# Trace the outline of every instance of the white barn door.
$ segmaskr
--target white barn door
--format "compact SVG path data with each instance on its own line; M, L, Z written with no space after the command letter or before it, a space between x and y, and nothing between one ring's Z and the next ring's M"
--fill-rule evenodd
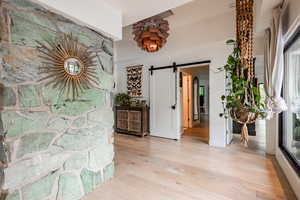
M169 69L155 70L151 76L150 74L150 135L160 137L171 139L180 139L179 117L178 106L177 104L176 109L172 109L172 106L176 104L175 97L176 93L174 88L178 89L178 87L175 87L175 76L179 75L174 73L172 68Z

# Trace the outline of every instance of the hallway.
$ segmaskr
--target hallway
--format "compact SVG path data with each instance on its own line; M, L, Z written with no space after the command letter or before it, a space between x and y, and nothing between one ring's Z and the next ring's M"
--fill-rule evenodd
M184 130L183 137L187 137L186 136L191 139L197 140L201 142L203 142L207 144L209 143L209 119L208 115L200 115L200 120L199 124L194 125L194 127L192 128L188 128Z
M296 200L294 195L287 184L286 180L279 169L273 158L252 150L243 148L238 144L232 144L229 148L223 149L210 147L206 144L194 140L193 137L186 136L180 141L169 140L153 137L148 137L142 138L131 136L117 134L115 137L116 163L116 169L115 178L84 198L83 200L178 200L287 200Z

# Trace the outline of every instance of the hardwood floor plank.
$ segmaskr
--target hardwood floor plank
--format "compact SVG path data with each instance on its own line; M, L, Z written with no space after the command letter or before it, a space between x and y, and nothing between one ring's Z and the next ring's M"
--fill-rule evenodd
M266 155L262 152L255 149L246 149L235 143L227 148L213 148L202 142L186 136L180 141L176 141L152 137L141 138L132 136L122 135L115 135L116 167L115 177L111 181L87 196L82 200L183 200L293 200L297 199L291 190L288 184L283 184L284 177L278 169L272 157Z

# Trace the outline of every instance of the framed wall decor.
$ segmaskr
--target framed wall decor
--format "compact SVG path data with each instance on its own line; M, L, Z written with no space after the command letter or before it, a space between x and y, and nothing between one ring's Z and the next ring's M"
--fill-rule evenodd
M132 97L137 98L142 97L142 78L143 66L141 65L139 66L135 66L127 67L127 88L128 94Z
M91 88L95 85L99 84L98 78L96 74L96 64L95 59L96 55L87 47L83 45L79 42L77 37L75 37L71 34L62 34L57 36L56 40L45 40L43 44L43 42L35 41L40 45L38 48L40 54L39 57L43 59L43 66L39 69L41 69L41 74L45 74L44 78L40 79L40 81L47 80L47 84L52 84L54 89L55 87L68 97L66 98L71 98L73 100L80 95L83 90Z

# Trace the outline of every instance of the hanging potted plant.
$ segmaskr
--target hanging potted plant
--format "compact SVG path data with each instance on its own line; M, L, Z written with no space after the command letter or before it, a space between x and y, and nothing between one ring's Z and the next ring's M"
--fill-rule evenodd
M244 65L242 59L241 54L241 50L238 46L236 41L230 40L226 43L233 46L233 51L228 57L227 62L225 66L218 69L225 70L226 74L227 85L226 94L221 97L222 103L224 108L224 112L220 114L221 117L230 118L238 123L243 125L241 135L241 143L246 146L248 142L248 131L247 124L251 124L255 122L258 118L265 118L265 104L261 101L262 99L259 89L254 83L253 70L248 66Z

